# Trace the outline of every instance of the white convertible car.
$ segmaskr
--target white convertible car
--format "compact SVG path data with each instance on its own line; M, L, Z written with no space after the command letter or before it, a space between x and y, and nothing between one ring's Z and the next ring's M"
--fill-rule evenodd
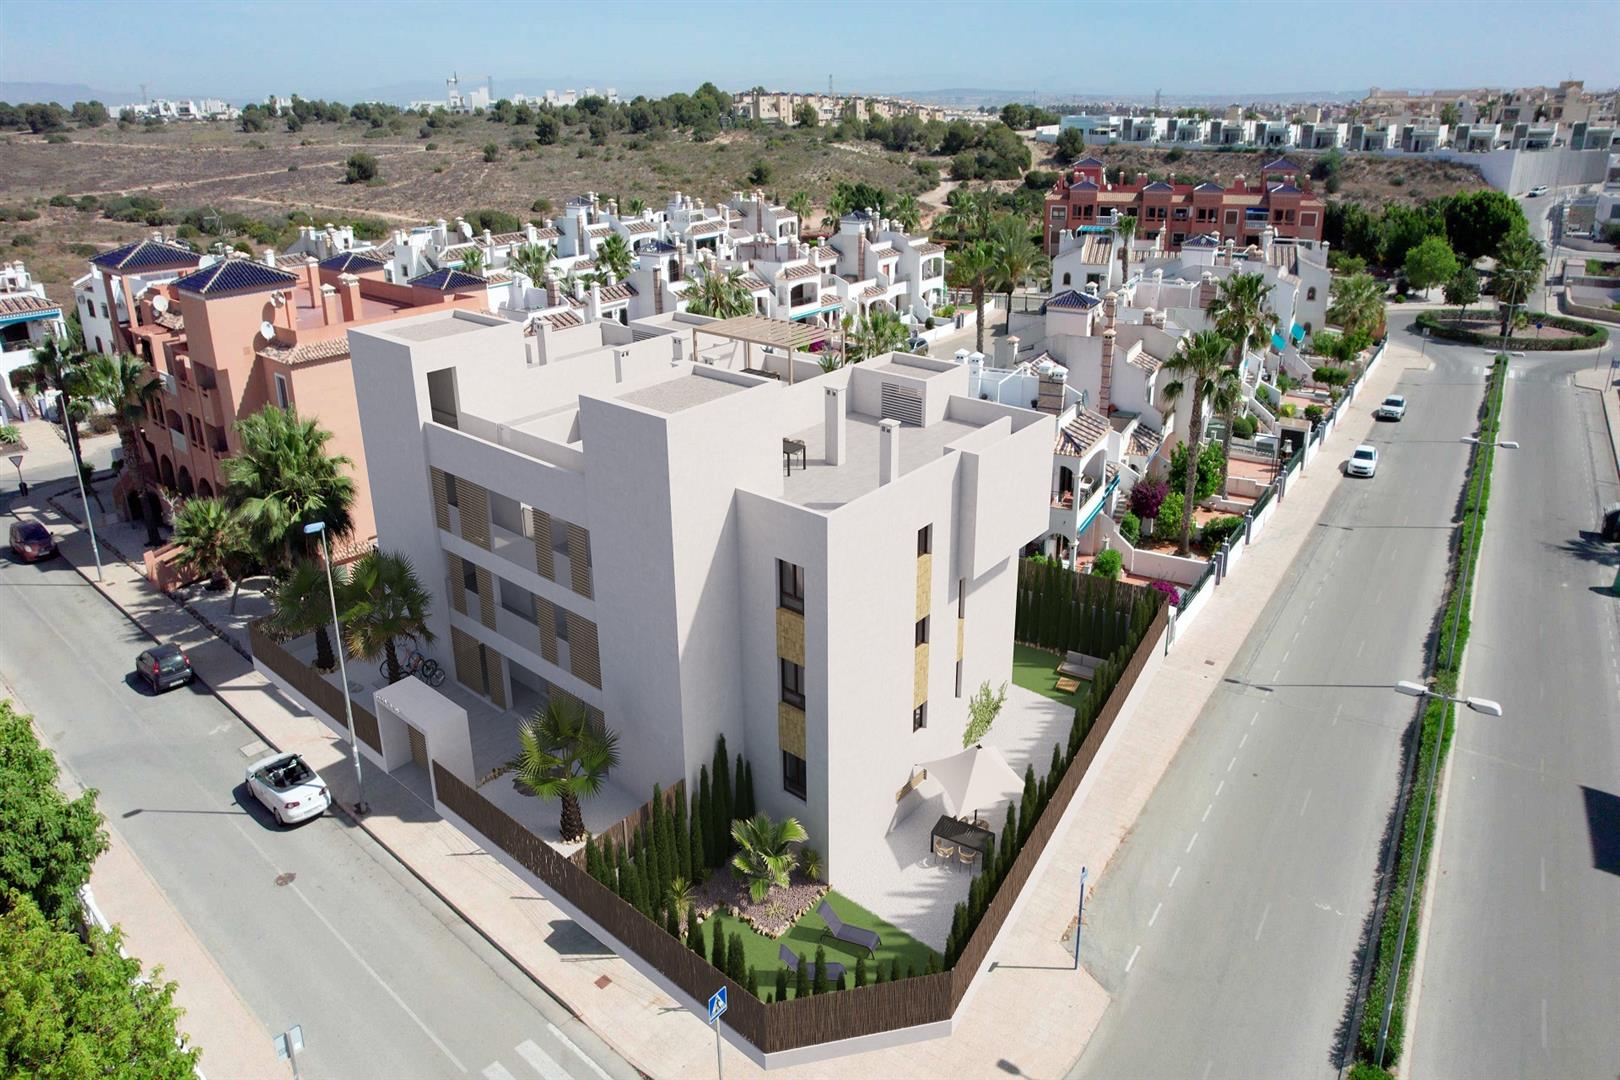
M282 753L261 759L248 767L246 781L250 792L284 825L303 821L319 815L329 807L331 802L327 787L316 772L295 753Z

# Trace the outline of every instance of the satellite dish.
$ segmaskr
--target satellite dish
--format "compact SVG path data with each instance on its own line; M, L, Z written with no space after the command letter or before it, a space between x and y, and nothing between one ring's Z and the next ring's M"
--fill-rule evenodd
M275 335L275 327L269 320L261 322L259 330L261 336L268 342L274 339Z
M153 298L152 304L154 311L160 314L166 313L169 308L169 302L166 296L160 295Z

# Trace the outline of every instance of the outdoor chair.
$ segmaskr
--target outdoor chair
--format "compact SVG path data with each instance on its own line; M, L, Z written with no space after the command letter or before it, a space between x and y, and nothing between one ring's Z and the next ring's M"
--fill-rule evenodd
M941 839L936 837L933 842L933 851L936 857L948 861L954 859L956 852L955 846L948 843Z
M817 914L827 924L823 937L830 933L837 940L866 948L871 955L881 944L881 937L876 931L845 925L837 914L824 899L817 908Z
M958 850L958 858L962 865L972 868L978 862L979 854L976 850L963 846Z
M779 960L791 971L796 972L799 966L800 958L789 945L783 943L779 949ZM825 973L828 983L835 985L840 977L845 973L845 965L829 961L825 965ZM805 965L811 978L815 978L816 964L812 959L806 958Z

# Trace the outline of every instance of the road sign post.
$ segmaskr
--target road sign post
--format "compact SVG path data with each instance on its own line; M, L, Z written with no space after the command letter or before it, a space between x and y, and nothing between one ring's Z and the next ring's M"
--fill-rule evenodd
M1079 903L1075 933L1074 960L1074 969L1078 971L1080 964L1080 953L1086 883L1089 871L1083 866L1080 873Z
M300 1025L295 1024L285 1032L274 1037L273 1042L278 1060L290 1060L295 1080L299 1078L300 1074L297 1062L297 1056L304 1048L304 1042Z
M714 1029L716 1040L717 1070L717 1080L723 1076L722 1046L718 1023L719 1019L727 1010L727 988L723 985L708 999L709 1022Z

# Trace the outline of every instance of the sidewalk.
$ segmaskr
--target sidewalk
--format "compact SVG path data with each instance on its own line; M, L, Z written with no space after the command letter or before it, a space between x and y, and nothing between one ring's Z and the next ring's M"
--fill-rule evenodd
M1371 411L1408 367L1421 366L1417 352L1394 342L1322 448L1325 453L1290 488L1265 532L1248 550L1242 567L1208 598L1213 610L1185 630L1142 693L1131 720L1117 729L1104 753L1109 756L1053 841L1047 868L1030 881L1022 909L1004 932L991 966L960 1011L951 1038L868 1052L828 1063L772 1070L787 1076L861 1075L907 1077L1022 1075L1053 1078L1068 1071L1108 1006L1108 994L1086 972L1074 973L1067 938L1074 916L1078 867L1089 866L1095 883L1110 861L1339 484L1337 465L1372 427ZM615 954L581 953L569 941L567 916L444 821L399 782L372 769L367 771L367 796L374 809L362 826L472 925L639 1069L657 1078L713 1075L713 1036L703 1023ZM249 663L123 562L108 561L103 592L151 634L187 647L198 673L224 703L275 747L298 751L323 773L339 803L352 803L355 794L344 743L255 672ZM87 539L75 529L60 536L63 553L90 579ZM761 1071L734 1048L724 1053L730 1075L758 1075ZM68 523L48 509L39 518L60 528Z
M1620 380L1616 376L1616 369L1608 364L1574 373L1573 382L1579 388L1595 391L1599 393L1616 466L1620 469Z

